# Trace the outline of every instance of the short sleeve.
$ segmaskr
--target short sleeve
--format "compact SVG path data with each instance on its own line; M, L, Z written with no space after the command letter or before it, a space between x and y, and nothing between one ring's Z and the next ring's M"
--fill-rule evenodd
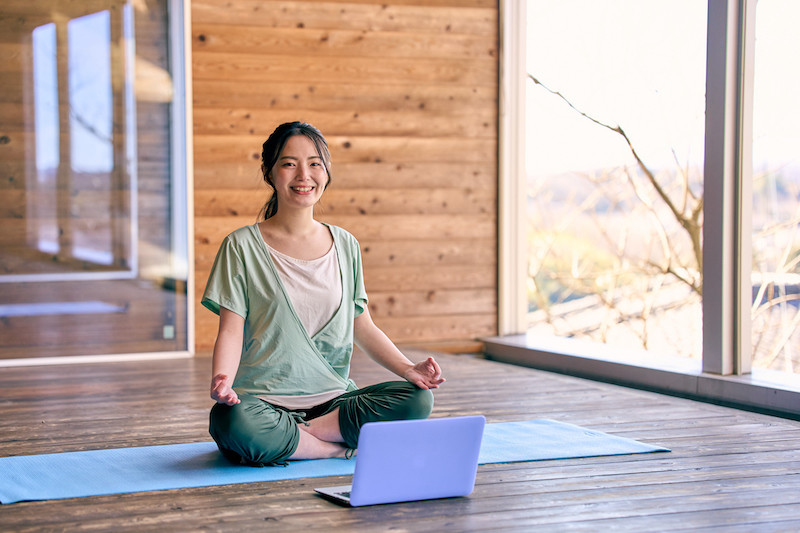
M353 237L352 241L353 251L354 287L354 292L353 299L355 306L355 316L362 314L366 308L368 303L368 297L365 287L363 271L361 251L357 240Z
M247 295L246 268L243 256L234 239L229 235L223 242L218 252L211 270L201 302L207 308L216 314L220 314L220 308L224 307L243 317L247 318Z

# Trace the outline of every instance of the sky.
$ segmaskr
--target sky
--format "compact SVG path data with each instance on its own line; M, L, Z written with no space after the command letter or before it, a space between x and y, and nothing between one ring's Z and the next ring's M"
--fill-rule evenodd
M676 156L682 165L702 165L704 128L707 2L696 0L560 0L528 0L528 71L551 89L561 93L580 110L612 126L622 126L646 163L653 168L674 165ZM800 33L793 29L800 24L800 0L759 0L757 11L754 159L777 160L796 157L800 140L800 103L792 96L800 85L800 63L793 57L800 48ZM622 137L586 120L552 94L528 81L527 138L529 176L616 166L630 160L630 153Z

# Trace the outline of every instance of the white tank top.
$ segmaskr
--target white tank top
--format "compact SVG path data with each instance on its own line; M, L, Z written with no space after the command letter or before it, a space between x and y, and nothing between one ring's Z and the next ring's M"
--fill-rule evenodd
M298 317L311 338L328 323L340 306L342 297L342 282L335 245L332 245L328 252L320 258L307 261L288 256L267 245L274 263Z
M322 257L309 261L301 260L288 256L266 245L298 317L311 338L328 323L340 306L342 297L342 282L335 245ZM346 391L338 390L303 396L280 396L264 395L258 397L268 402L293 410L307 409L337 397Z

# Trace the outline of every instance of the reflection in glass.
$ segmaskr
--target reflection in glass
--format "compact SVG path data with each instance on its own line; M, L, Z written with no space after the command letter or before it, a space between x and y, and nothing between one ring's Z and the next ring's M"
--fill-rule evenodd
M187 297L186 177L183 171L174 172L171 163L186 157L173 137L182 135L183 94L174 92L171 59L180 73L179 48L171 48L168 0L99 2L16 2L10 7L0 3L0 14L13 9L14 17L4 17L4 41L13 53L0 55L4 84L0 122L0 221L5 229L0 234L0 367L5 359L182 351L188 350ZM136 84L138 72L159 73L153 80ZM134 93L136 86L148 89Z
M114 194L120 194L122 190L115 190L112 99L110 14L107 10L70 20L68 24L69 106L70 167L71 187L70 212L72 236L71 253L77 259L100 265L112 265L114 261L112 229L114 225Z
M50 23L34 29L32 33L33 63L34 112L35 122L35 165L36 177L29 186L29 193L34 200L27 204L28 211L27 220L39 220L33 229L33 247L45 253L54 254L59 252L58 235L58 226L56 218L56 174L59 162L59 114L58 101L56 41L56 24Z

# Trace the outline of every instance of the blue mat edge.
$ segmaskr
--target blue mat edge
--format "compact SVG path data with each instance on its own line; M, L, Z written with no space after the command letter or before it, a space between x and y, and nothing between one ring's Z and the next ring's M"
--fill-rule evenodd
M175 452L175 456L186 457L188 466L195 457L201 460L199 471L203 469L202 457L213 458L216 464L212 467L226 469L235 479L226 479L221 482L210 482L201 475L200 481L183 479L181 484L175 485L171 478L166 484L148 480L146 488L124 480L121 486L116 486L115 480L106 480L108 487L101 491L94 490L87 493L68 492L60 495L43 491L43 497L14 496L0 486L0 503L7 504L23 501L42 501L83 497L204 487L220 485L348 475L352 474L355 462L342 459L324 459L293 462L287 467L245 468L229 463L222 458L213 442L194 442L138 447L65 452L0 458L0 473L4 462L45 460L71 455L89 455L98 460L109 456L118 460L120 456L129 455L139 456L143 450L157 449L161 452ZM498 422L486 424L479 465L538 461L660 452L670 452L667 448L584 428L572 424L545 419L511 422ZM546 425L549 431L578 431L590 437L597 437L621 447L595 453L581 451L577 453L565 452L559 447L559 456L533 457L531 453L526 451L519 452L518 446L511 450L496 449L485 455L483 446L502 447L504 442L490 442L499 434L515 432L514 439L525 438L526 433ZM316 473L321 468L327 472L321 475Z

